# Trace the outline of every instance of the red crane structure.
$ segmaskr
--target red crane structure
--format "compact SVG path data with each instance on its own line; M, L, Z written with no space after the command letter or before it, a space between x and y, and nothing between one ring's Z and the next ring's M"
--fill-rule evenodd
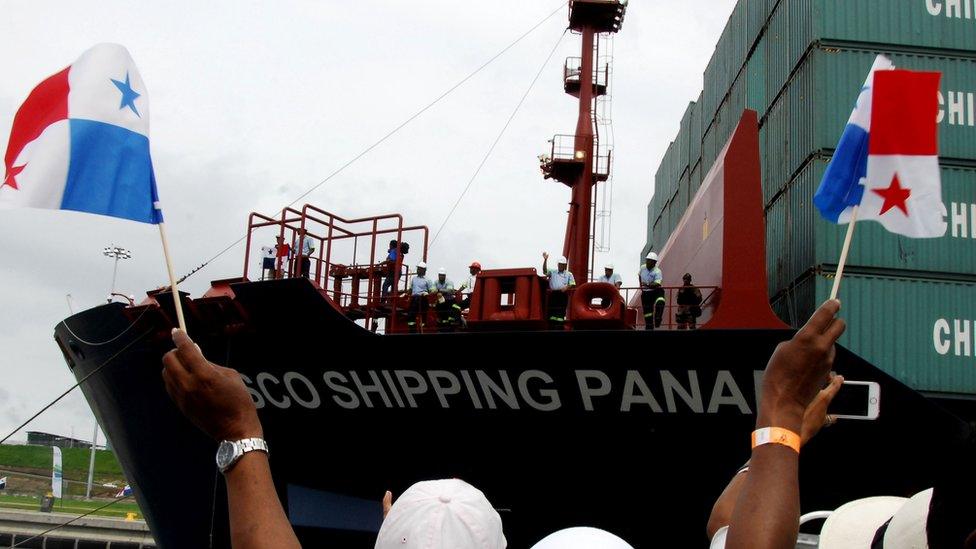
M584 280L589 280L593 225L594 189L597 183L607 181L610 173L611 152L600 153L597 113L598 99L608 93L608 65L599 68L599 35L619 32L622 26L627 6L627 0L572 0L569 4L569 28L582 36L581 57L568 58L564 67L564 88L566 93L578 98L578 119L575 135L556 135L552 138L550 155L540 157L542 170L546 179L553 179L570 187L572 191L563 251L568 261L569 270Z

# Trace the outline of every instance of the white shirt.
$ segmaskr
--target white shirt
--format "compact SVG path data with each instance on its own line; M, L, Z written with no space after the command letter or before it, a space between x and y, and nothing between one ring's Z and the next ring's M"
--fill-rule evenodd
M547 274L549 278L549 287L553 290L560 290L568 286L574 286L576 285L574 277L572 273L568 271L568 269L561 272L556 269L550 269Z
M645 286L655 283L661 284L663 279L662 271L656 266L650 270L648 270L645 264L640 271L639 276L641 283Z
M712 538L710 544L709 549L724 549L726 545L726 541L728 534L729 526L724 526L718 530Z
M472 275L468 277L468 279L459 287L464 295L471 295L473 292L475 284L477 279L476 275Z
M621 277L617 272L613 272L609 278L605 275L600 276L597 280L599 282L609 283L615 285L623 283Z
M304 256L310 256L314 249L311 240L307 237L303 237L301 243L301 254Z

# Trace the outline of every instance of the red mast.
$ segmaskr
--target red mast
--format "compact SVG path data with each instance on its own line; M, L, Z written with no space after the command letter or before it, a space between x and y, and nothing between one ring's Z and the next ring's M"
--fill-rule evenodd
M598 35L602 33L614 33L620 30L626 10L627 0L571 0L569 4L569 28L580 34L582 39L581 57L567 59L564 69L564 90L579 99L578 119L575 135L554 135L550 156L541 158L544 176L561 182L572 189L572 193L563 250L569 264L568 268L582 281L588 281L592 230L593 191L597 182L606 181L609 176L610 162L609 151L601 158L594 117L597 99L607 93L608 67L596 68Z

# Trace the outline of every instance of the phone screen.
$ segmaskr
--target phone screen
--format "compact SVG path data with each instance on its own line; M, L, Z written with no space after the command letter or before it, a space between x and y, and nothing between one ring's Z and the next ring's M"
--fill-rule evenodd
M829 405L828 413L833 414L852 416L867 416L869 407L869 385L863 384L847 384L845 383Z

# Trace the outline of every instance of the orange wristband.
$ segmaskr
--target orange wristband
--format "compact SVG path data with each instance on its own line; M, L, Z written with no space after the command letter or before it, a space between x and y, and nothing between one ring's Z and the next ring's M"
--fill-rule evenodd
M761 445L768 444L780 444L791 448L798 453L800 452L801 440L800 436L794 432L784 428L774 427L766 427L755 430L752 434L752 447L753 449Z

